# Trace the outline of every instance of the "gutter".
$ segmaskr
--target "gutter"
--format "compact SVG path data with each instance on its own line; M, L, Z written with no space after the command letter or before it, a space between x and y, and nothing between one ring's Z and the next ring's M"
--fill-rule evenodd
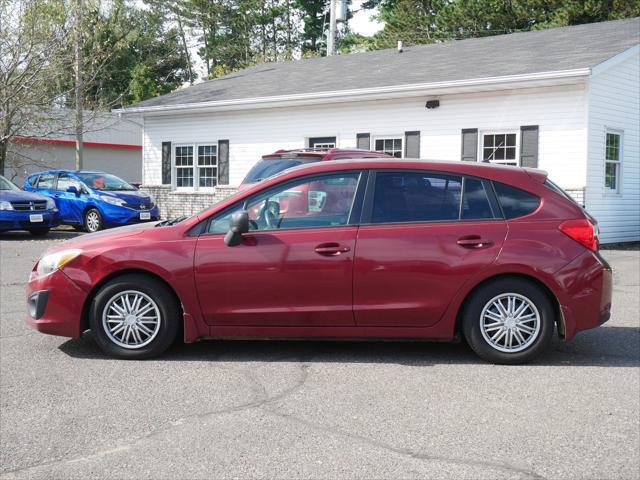
M577 83L591 74L591 68L578 69L528 74L450 81L375 87L356 89L249 98L144 107L134 107L112 110L116 114L170 114L174 112L190 112L206 110L227 110L268 108L310 104L321 104L328 100L339 102L350 102L373 99L393 98L426 94L462 93L474 91L484 91L534 87L560 84Z

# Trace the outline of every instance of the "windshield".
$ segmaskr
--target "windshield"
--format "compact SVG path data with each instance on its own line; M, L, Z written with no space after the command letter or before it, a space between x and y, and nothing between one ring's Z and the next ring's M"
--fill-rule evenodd
M242 183L244 184L251 183L255 183L270 177L290 168L312 161L307 159L290 159L262 159L256 163L246 176Z
M125 181L113 175L104 173L78 173L77 175L82 181L86 185L90 188L101 191L128 191L137 190L136 188Z
M10 190L15 191L20 189L11 182L4 177L0 175L0 190Z

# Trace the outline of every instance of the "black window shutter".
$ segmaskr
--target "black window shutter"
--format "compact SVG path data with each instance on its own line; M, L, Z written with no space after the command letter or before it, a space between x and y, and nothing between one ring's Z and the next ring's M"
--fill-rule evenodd
M357 139L357 147L358 149L369 150L371 149L370 138L370 133L359 133L356 135Z
M405 134L405 158L420 158L420 131L406 131Z
M539 128L536 124L531 126L522 126L521 129L520 156L520 166L525 167L538 168L538 148Z
M461 161L478 161L478 129L462 129L462 136Z
M218 140L218 184L223 185L229 185L229 140Z
M171 179L172 163L171 159L172 157L171 146L171 142L162 142L162 185L169 185L172 183Z

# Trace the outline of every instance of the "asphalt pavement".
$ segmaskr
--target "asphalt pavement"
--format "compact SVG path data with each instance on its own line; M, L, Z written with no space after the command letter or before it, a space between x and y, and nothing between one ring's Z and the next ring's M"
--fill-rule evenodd
M111 360L103 355L89 333L79 340L43 335L24 324L24 286L33 263L47 247L76 234L56 231L43 240L19 233L0 235L0 478L59 479L202 479L219 478L400 479L640 479L640 250L605 250L615 274L613 317L604 327L579 334L570 344L555 340L551 349L534 363L526 366L493 366L478 359L465 344L366 342L209 341L174 347L161 358L148 361Z

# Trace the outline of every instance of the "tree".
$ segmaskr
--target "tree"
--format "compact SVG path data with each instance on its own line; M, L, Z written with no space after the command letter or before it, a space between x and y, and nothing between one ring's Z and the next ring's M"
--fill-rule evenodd
M69 55L69 28L66 16L65 2L61 0L0 0L0 173L4 172L9 144L15 137L43 137L64 129L69 125L67 115L60 115L60 108L70 96L71 89L61 88L73 67L73 57Z

